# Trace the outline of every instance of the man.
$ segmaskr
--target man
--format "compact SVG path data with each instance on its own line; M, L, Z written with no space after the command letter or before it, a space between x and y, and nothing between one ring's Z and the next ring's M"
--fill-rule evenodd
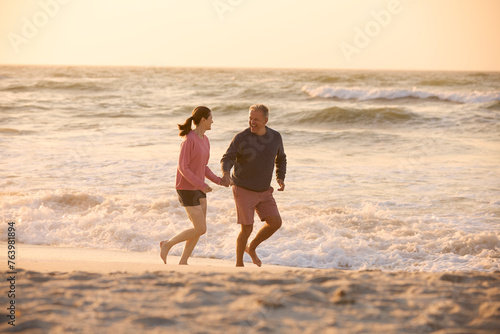
M281 187L277 190L282 192L285 188L284 180L286 172L286 157L281 136L278 132L266 126L269 116L269 108L261 103L250 107L249 112L249 127L235 136L223 157L221 163L223 177L222 182L231 182L237 213L237 221L242 227L237 239L236 252L236 267L244 266L243 259L244 252L248 253L252 259L253 263L260 267L262 263L256 252L256 248L264 241L270 237L281 227L282 221L275 201L272 194L274 190L271 186L274 167L276 165L277 184ZM247 246L247 241L253 230L254 216L255 210L265 224L259 231L253 240ZM230 170L234 166L232 177L230 177Z

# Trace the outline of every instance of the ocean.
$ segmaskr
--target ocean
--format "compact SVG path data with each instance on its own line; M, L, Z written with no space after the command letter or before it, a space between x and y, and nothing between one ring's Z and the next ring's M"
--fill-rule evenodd
M0 66L0 191L1 241L7 241L7 222L15 222L18 243L146 252L160 261L158 243L191 226L184 209L179 204L174 186L180 141L176 124L184 121L195 106L205 105L213 111L214 124L207 134L211 144L210 168L220 176L220 160L234 135L248 126L248 106L262 102L270 107L269 126L282 134L288 161L285 191L274 193L283 219L283 227L257 250L263 263L300 267L398 271L493 271L500 270L500 73L457 72L375 71L126 67ZM208 195L208 230L193 252L193 256L234 260L236 237L239 231L231 189L213 185L214 191ZM169 254L180 255L183 245L176 245ZM262 224L256 217L254 233Z

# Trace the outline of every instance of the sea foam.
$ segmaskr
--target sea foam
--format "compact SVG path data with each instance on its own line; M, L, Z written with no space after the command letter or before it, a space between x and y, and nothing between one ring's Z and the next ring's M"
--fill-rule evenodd
M327 208L296 203L280 203L283 220L283 226L274 236L259 247L258 252L264 263L290 266L322 268L444 271L442 270L499 270L498 253L500 242L498 234L484 231L466 232L445 221L412 217L404 218L397 217L386 205L374 203L365 203L359 206ZM150 198L138 195L117 195L84 193L60 190L56 191L41 191L33 197L20 195L3 196L2 211L8 216L15 218L20 243L40 244L147 252L156 257L159 241L167 239L191 226L185 211L178 203L174 192L161 198ZM236 214L233 201L228 192L220 190L209 196L208 231L200 240L193 256L226 259L234 259L234 246L239 227L236 223ZM172 255L180 255L182 248L179 244L171 250ZM263 225L255 218L255 232ZM2 233L2 241L6 241L6 233Z
M362 101L367 100L386 99L390 100L407 98L428 99L434 98L446 101L462 103L485 103L495 101L500 101L500 91L480 92L476 91L472 92L433 92L415 88L409 89L387 88L375 88L371 89L356 87L348 87L322 86L315 88L303 86L302 91L313 97L330 98L334 98L346 100L358 100Z

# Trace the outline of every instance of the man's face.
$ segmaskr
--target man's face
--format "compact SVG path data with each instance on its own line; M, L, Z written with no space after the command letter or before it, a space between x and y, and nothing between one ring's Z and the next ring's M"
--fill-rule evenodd
M249 115L249 125L251 129L251 132L256 134L261 135L265 134L266 131L265 126L267 123L268 119L264 117L264 113L260 110L250 110Z

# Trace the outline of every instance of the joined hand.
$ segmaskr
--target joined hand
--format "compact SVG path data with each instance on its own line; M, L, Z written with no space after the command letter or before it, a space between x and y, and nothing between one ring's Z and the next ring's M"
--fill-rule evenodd
M230 178L229 173L224 173L223 177L221 179L220 185L225 187L229 187L229 186L233 185L232 179Z

